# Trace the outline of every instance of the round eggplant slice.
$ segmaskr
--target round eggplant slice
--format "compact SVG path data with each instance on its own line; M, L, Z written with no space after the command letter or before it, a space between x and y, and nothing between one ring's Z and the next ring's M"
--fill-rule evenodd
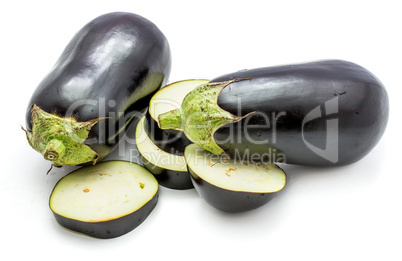
M189 173L187 169L186 162L183 155L181 156L169 153L156 146L147 134L145 127L146 118L143 115L138 124L136 130L136 141L138 150L141 155L141 159L145 167L153 174L154 174L160 185L168 188L181 190L193 188Z
M185 151L185 157L191 176L192 181L197 192L208 204L222 211L229 212L239 212L248 211L259 207L270 201L279 191L283 189L286 183L286 173L275 164L244 162L240 159L226 159L221 156L209 152L194 144L190 144Z
M84 167L74 171L62 178L55 186L49 200L49 205L58 223L67 228L97 238L112 238L120 236L129 232L141 224L148 216L152 211L156 205L158 200L158 182L152 174L140 165L124 161L106 161L93 166Z
M200 85L207 83L209 80L199 79L194 79L190 80L185 80L172 83L162 88L151 98L148 111L146 115L146 122L145 127L148 134L153 143L163 150L170 153L183 156L186 146L192 143L184 134L182 131L171 129L163 130L158 127L158 119L159 115L180 108L183 100L186 95Z

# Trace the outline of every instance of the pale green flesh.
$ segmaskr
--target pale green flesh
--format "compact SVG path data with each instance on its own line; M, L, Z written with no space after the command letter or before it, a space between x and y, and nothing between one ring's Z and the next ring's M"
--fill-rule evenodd
M183 100L186 95L200 85L208 82L210 80L202 79L193 79L191 80L187 80L175 82L168 85L158 91L151 99L149 105L149 114L157 123L159 115L176 109L180 108Z
M149 162L154 165L162 168L167 169L186 172L187 170L187 166L184 157L179 155L171 154L162 150L154 144L145 131L145 116L143 116L138 123L136 129L136 133L135 137L138 150L145 159Z
M54 166L75 165L91 162L95 164L98 158L98 154L87 145L83 144L87 138L91 128L102 119L100 118L84 122L78 122L73 118L64 118L44 111L34 104L31 109L32 115L32 131L28 131L22 128L25 131L29 145L45 157L44 158L52 162Z
M211 184L224 189L236 191L259 193L271 193L279 191L284 188L286 181L286 173L275 164L267 164L236 161L232 159L225 159L209 152L194 144L190 144L185 151L185 156L188 166L197 176Z
M158 190L158 184L154 176L144 168L134 163L119 161L110 161L100 163L94 166L86 167L77 170L62 178L56 185L51 195L49 204L52 211L57 214L64 217L85 222L99 222L111 220L127 215L139 209L152 199L156 194Z
M181 130L185 133L186 137L194 143L211 152L219 155L224 154L224 150L219 146L216 143L213 136L217 129L227 124L234 123L239 121L248 116L248 114L242 117L238 117L220 108L217 103L220 92L228 85L234 82L248 79L236 79L230 81L202 84L189 93L182 101L181 108L170 111L160 115L158 121L160 129L172 129Z

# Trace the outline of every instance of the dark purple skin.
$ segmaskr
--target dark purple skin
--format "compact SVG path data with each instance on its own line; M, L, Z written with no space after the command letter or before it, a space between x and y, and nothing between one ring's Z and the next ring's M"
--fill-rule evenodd
M351 62L336 60L327 60L310 63L261 68L236 72L215 78L210 82L220 82L240 78L250 78L231 83L222 90L218 99L218 105L223 109L237 116L243 116L251 112L255 112L239 122L222 127L215 132L214 137L218 145L231 155L264 154L271 154L271 161L283 161L287 163L322 167L346 165L356 162L368 154L380 140L386 128L389 111L389 103L386 90L381 82L371 73L364 68ZM320 156L307 146L306 142L317 148L325 150L327 141L327 124L331 119L337 121L338 133L337 149L333 151L330 159ZM315 109L319 116L303 124L303 120ZM269 119L268 123L262 115L266 115ZM326 103L331 105L326 109ZM302 134L302 128L304 132L304 140ZM255 141L262 143L257 145Z
M172 154L183 156L185 148L192 143L185 135L182 131L171 129L166 129L164 130L159 128L158 124L151 116L149 112L146 113L145 130L149 137L156 146L165 151Z
M266 204L276 196L280 191L276 192L268 193L260 193L241 191L236 191L219 187L214 185L203 179L195 172L189 167L189 171L191 174L191 180L198 194L211 206L224 212L235 213L243 212L252 210L260 207Z
M142 162L145 168L153 174L157 180L160 185L167 188L178 190L185 190L194 188L193 184L190 177L190 173L188 172L172 170L167 168L162 168L153 164L148 161L142 156Z
M125 128L127 122L139 112L145 110L153 94L167 82L171 67L171 54L167 39L157 27L150 21L138 15L130 13L117 12L102 15L85 25L73 38L63 52L53 68L38 86L28 104L28 108L35 104L45 111L64 117L74 116L76 120L82 122L104 117L111 117L106 120L102 120L92 128L85 143L98 153L101 160L108 153L98 149L104 145L112 147L116 145L119 131ZM29 110L26 115L26 129L31 132L31 114ZM72 111L73 115L67 113L78 103L82 103ZM119 113L125 115L118 119Z

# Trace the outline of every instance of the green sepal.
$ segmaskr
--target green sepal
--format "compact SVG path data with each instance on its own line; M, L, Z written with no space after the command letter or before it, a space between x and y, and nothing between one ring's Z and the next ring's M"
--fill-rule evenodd
M54 166L58 167L67 165L72 166L87 163L95 164L99 156L98 154L87 145L83 143L88 137L90 129L103 118L94 119L86 122L78 122L72 117L68 118L64 118L54 114L49 113L41 109L37 105L33 104L30 109L32 114L31 115L32 132L21 128L25 131L28 142L32 148L44 156L44 158L52 162Z
M183 131L188 139L199 146L215 154L219 155L224 154L224 150L221 147L217 145L213 136L216 131L217 130L224 125L237 122L248 116L249 114L239 117L228 112L219 107L217 103L220 92L228 85L237 81L246 80L248 79L236 79L228 81L202 84L196 88L185 97L181 105L181 108L159 115L158 122L160 129L174 129Z

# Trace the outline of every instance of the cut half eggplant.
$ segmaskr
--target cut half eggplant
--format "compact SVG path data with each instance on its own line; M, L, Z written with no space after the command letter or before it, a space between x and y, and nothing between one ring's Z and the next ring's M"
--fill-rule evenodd
M156 205L158 200L158 182L152 174L140 165L124 161L106 161L93 166L84 167L74 171L62 178L55 186L49 200L49 205L58 223L66 228L98 238L112 238L120 236L129 232L141 224L148 216L152 211Z
M144 115L138 123L136 130L136 141L138 150L141 155L141 159L145 167L153 174L154 174L160 185L173 189L189 189L194 187L191 181L184 156L181 156L169 153L156 146L147 134L145 130L145 124L147 120Z
M159 115L160 128L167 129L183 130L189 140L209 151L219 155L223 154L247 156L270 157L272 162L324 167L342 166L356 162L368 154L380 140L386 128L389 115L389 101L387 91L378 78L366 69L354 63L340 60L324 60L312 62L280 66L258 68L239 71L218 77L199 87L186 96L180 109Z
M178 155L184 155L184 151L187 146L192 143L184 134L182 131L171 129L163 130L158 127L158 117L162 114L180 108L183 100L186 95L200 85L207 83L209 80L199 79L193 79L191 80L185 80L172 83L159 90L150 100L148 112L146 115L146 123L145 127L149 137L156 146L167 152Z
M194 144L190 144L185 151L185 156L194 186L199 195L210 205L222 211L229 212L241 212L251 210L259 207L270 201L279 191L283 189L286 183L286 175L284 171L276 165L260 163L244 162L240 159L226 159L221 156L209 152Z

